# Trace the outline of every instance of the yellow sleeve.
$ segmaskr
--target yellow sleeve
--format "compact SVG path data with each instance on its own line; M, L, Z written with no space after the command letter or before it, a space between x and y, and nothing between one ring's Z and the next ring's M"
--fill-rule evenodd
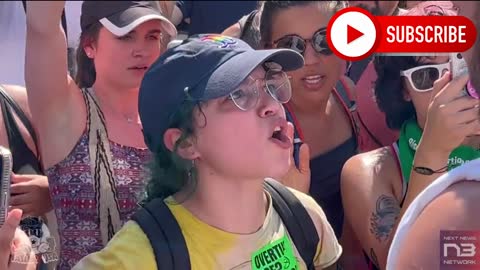
M83 258L72 270L98 270L102 269L129 270L133 269L152 270L157 270L157 268L153 250L148 239L139 226L133 221L128 221L123 227L110 241L105 248L100 251L91 254Z
M338 261L342 253L342 248L338 241L332 228L327 219L325 214L322 209L313 198L308 195L293 189L289 188L307 210L316 228L320 241L315 255L314 262L315 267L320 267L323 269L328 267Z

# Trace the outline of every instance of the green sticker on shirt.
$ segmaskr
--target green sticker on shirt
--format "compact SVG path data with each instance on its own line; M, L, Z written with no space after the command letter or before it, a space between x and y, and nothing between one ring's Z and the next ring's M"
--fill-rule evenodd
M293 252L292 246L286 234L284 237L269 244L254 252L251 259L252 263L252 270L297 270L299 269L297 260Z

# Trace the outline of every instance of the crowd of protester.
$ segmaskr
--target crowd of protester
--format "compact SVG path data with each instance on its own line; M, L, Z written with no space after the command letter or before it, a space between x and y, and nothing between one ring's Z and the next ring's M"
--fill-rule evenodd
M446 229L463 231L480 229L480 218L472 213L477 211L480 176L480 34L469 51L451 54L373 55L357 62L345 61L334 54L327 41L327 25L336 12L353 5L379 16L466 16L480 29L480 3L471 1L5 1L0 3L0 28L6 33L0 47L0 145L9 149L13 157L8 214L0 229L0 269L57 270L76 269L356 269L439 269L440 231ZM456 56L465 66L461 74L452 75L451 64Z

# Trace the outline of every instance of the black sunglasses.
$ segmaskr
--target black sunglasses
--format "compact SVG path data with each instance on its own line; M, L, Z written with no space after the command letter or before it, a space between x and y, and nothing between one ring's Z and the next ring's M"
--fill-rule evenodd
M326 28L322 28L314 33L311 39L304 39L297 35L288 35L281 38L273 42L276 48L284 48L291 49L298 52L303 55L306 49L307 42L310 42L315 51L320 54L325 55L330 55L333 53L330 49L327 42L326 33Z

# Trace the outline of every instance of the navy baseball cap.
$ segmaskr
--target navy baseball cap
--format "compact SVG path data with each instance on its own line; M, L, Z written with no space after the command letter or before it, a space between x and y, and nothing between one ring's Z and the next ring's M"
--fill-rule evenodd
M160 20L163 28L170 36L175 37L177 34L176 27L165 17L160 12L158 4L156 1L84 1L82 5L82 9L80 21L81 30L84 31L91 25L96 22L100 22L104 27L116 36L124 36L130 32L139 25L150 20Z
M177 46L168 50L150 66L141 83L139 94L139 113L143 128L145 143L152 152L158 151L163 144L163 136L169 125L173 116L184 101L190 98L196 101L206 101L229 95L244 81L255 68L266 62L275 62L282 66L284 71L291 71L302 67L304 63L303 57L295 51L287 49L255 50L242 40L217 34L201 34L190 37Z

